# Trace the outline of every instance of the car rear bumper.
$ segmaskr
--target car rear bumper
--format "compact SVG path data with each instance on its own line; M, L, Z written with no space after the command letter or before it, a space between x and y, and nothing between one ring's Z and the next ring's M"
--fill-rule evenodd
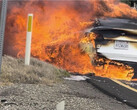
M124 54L120 53L122 54L111 53L101 52L101 55L107 57L109 59L119 61L131 62L135 62L133 63L137 62L137 55L128 54ZM127 53L128 53L128 52L127 51Z

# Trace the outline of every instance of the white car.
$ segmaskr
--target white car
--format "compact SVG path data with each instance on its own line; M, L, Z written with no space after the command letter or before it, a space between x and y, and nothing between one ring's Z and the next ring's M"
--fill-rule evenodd
M96 20L96 22L93 28L89 29L86 30L86 34L94 33L98 35L98 36L95 40L95 47L88 50L93 50L88 53L93 53L100 57L112 60L113 61L121 62L126 64L134 68L135 72L137 72L137 51L137 20L131 19L110 18L109 18L105 19L102 19ZM91 59L93 60L92 63L94 63L93 54L90 54L92 58ZM136 78L137 74L134 74L134 78L135 76ZM96 62L99 63L103 63L101 62ZM85 49L86 45L85 48L83 45L84 49Z

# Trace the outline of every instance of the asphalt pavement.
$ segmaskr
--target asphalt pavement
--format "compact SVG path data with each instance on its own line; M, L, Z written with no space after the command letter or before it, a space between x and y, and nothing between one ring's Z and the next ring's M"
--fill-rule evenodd
M106 94L117 99L118 100L131 106L135 108L137 108L137 82L127 81L113 80L108 78L104 78L95 76L91 76L90 79L87 79L87 83L88 82L93 85L97 88L99 89Z

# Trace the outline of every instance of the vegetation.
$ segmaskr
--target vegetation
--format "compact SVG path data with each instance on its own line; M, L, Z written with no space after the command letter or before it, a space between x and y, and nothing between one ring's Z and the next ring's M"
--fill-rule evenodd
M18 59L8 56L3 56L2 69L2 74L0 74L0 83L3 84L12 84L16 83L21 84L21 83L26 84L44 84L51 85L58 82L62 81L62 78L70 75L69 74L66 70L60 69L48 63L37 60L39 59L31 58L31 64L29 66L25 66L24 63L24 59Z
M121 2L123 2L129 5L131 5L131 0L121 0Z

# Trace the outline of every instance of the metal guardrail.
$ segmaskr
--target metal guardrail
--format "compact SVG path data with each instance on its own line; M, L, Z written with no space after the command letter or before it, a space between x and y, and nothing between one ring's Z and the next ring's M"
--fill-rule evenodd
M3 49L4 36L5 30L6 17L7 11L7 2L9 1L5 0L2 0L2 5L1 12L0 25L0 74L1 72L2 59Z

